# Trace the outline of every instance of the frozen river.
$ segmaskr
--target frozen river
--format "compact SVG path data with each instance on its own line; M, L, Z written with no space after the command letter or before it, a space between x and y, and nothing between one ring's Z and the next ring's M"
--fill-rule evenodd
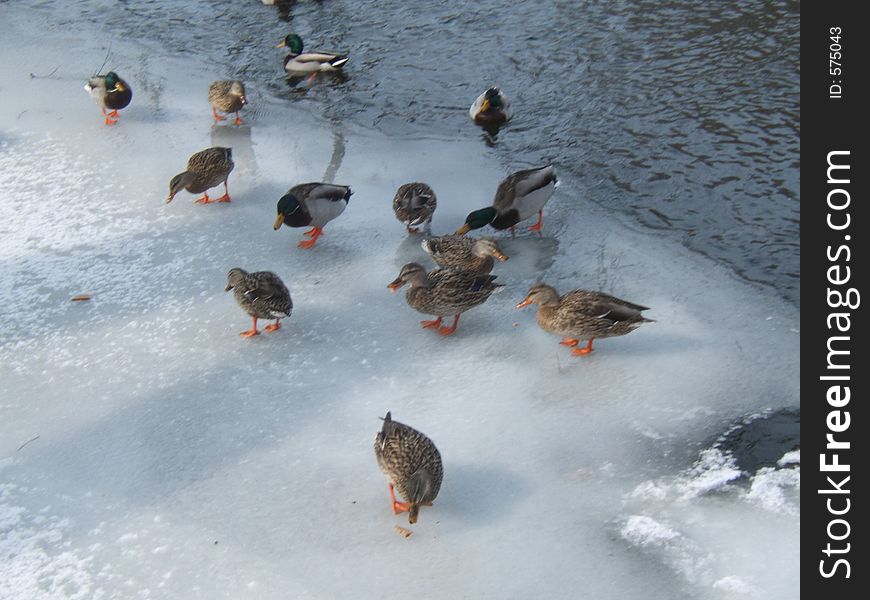
M402 594L426 598L794 599L799 593L799 340L796 277L774 268L755 285L740 241L773 233L795 252L797 240L783 223L795 200L785 193L751 230L734 227L735 242L694 249L677 228L655 229L636 215L669 200L687 204L694 190L657 180L655 160L679 162L670 143L625 145L647 157L593 158L591 148L574 155L557 146L574 133L548 134L540 107L524 120L522 106L534 103L531 82L517 78L517 121L491 140L467 120L467 108L491 75L452 69L411 79L418 50L401 59L400 77L375 50L416 28L389 28L397 12L413 20L411 7L329 17L333 29L311 31L319 16L345 2L298 2L286 12L251 1L221 10L216 3L144 2L25 6L2 2L0 152L0 598L371 598ZM444 339L418 327L419 315L386 287L405 262L426 258L391 213L390 200L399 184L417 180L430 183L440 198L432 228L437 234L455 231L470 210L486 205L505 174L546 159L556 163L562 183L545 209L544 236L497 234L509 261L495 268L504 290L464 316L455 337ZM629 336L597 342L594 354L577 359L515 306L539 279L565 291L580 287L605 291L650 307L651 322ZM404 539L392 529L408 517L394 515L371 446L385 411L431 436L445 460L441 494ZM272 231L276 200L293 184L323 179L353 187L351 203L309 252L297 248L298 230ZM249 340L236 335L251 324L224 289L229 268L276 271L290 287L296 309L281 331ZM234 147L231 204L200 206L184 193L166 205L167 183L192 153L215 144ZM288 87L280 78L281 52L273 48L289 25L306 37L352 50L347 76ZM111 38L110 63L134 87L134 99L116 127L107 128L81 86L105 56ZM250 109L243 127L213 127L205 93L212 79L239 75L249 80ZM682 176L699 168L728 185L757 185L755 166L691 158ZM461 47L466 17L435 13L421 19L422 31L439 25ZM562 89L595 114L604 100L569 77ZM432 118L407 112L412 86L434 92ZM742 128L753 100L734 96L720 116ZM643 170L654 184L623 186L610 170ZM719 206L685 227L708 234L704 220L730 230ZM672 127L697 140L705 118L686 115ZM606 6L554 2L551 10L598 11ZM773 152L784 166L798 158L783 141ZM782 188L796 191L797 172L784 169ZM448 81L473 76L446 100ZM656 96L637 77L637 101ZM636 115L625 126L641 132L650 122ZM619 13L599 22L618 31ZM69 302L79 292L91 295L90 302ZM379 77L395 96L370 84ZM619 60L643 62L628 51Z

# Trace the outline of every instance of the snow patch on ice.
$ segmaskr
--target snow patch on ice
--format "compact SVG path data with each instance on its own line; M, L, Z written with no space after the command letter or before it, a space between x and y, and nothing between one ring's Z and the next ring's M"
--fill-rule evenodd
M729 593L745 595L757 595L754 589L739 577L735 576L727 576L715 581L712 585L712 587Z
M799 466L779 469L770 467L759 469L751 479L751 485L749 491L745 493L745 499L771 512L799 515L800 467Z
M767 598L788 588L792 583L780 579L783 574L777 571L765 572L771 564L797 560L798 532L792 529L784 538L778 528L785 518L799 517L799 490L800 484L799 453L789 452L780 461L784 468L763 467L754 473L742 473L731 454L715 445L700 451L699 457L691 467L676 475L647 480L635 486L624 498L628 510L641 508L644 513L628 516L620 529L621 538L673 569L704 598L720 598L720 594ZM753 558L763 545L765 555L772 557L761 566ZM752 530L754 534L745 538L743 532ZM777 519L771 522L770 513Z
M95 585L94 577L91 573L93 559L70 549L66 533L70 525L68 520L52 516L39 519L25 508L17 504L16 498L19 493L15 484L0 484L0 598L7 600L52 600L56 599L85 600L105 598L104 591Z
M799 449L787 453L780 458L777 463L780 466L785 466L791 464L800 464L800 450Z

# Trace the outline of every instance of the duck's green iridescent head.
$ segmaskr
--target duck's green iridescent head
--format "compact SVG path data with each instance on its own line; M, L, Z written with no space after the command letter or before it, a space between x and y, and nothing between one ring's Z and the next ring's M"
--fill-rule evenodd
M461 236L471 230L481 228L491 223L497 216L495 208L490 206L482 209L471 212L467 217L464 225L454 233Z
M292 194L286 194L280 198L277 204L277 217L273 229L278 230L287 218L300 208L299 200Z
M485 91L485 99L488 103L490 107L494 108L499 109L503 108L503 105L499 88L495 87L491 87Z
M118 75L114 72L110 70L105 77L106 89L110 91L123 91L125 88Z
M277 45L278 48L286 47L294 54L301 54L303 49L303 42L300 36L296 34L288 34L282 42Z

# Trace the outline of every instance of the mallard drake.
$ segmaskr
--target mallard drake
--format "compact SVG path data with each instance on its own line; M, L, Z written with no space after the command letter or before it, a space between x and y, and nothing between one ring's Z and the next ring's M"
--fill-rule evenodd
M424 224L427 229L431 224L431 220L437 204L436 196L431 187L424 183L415 182L403 184L399 187L393 199L393 208L396 218L405 225L409 233L416 233L418 229L414 226Z
M297 185L289 189L288 193L281 197L277 204L277 216L273 229L278 230L282 224L291 227L301 227L312 226L303 235L311 239L299 242L299 248L312 248L321 234L325 224L334 219L344 212L352 193L350 187L317 182Z
M403 266L398 277L387 286L394 292L406 284L410 285L406 295L407 303L417 311L426 314L435 315L438 319L421 321L422 328L436 328L439 334L446 336L455 333L461 313L486 301L493 292L503 286L494 282L496 276L481 274L466 270L436 269L428 273L419 263L409 263ZM452 327L442 326L443 317L454 315Z
M243 123L239 115L239 111L247 104L244 85L242 81L236 80L217 80L210 85L208 93L208 99L211 105L215 123L226 120L226 117L219 115L217 111L219 110L225 113L236 112L236 117L233 124L238 125Z
M212 202L231 202L227 185L228 177L234 167L232 156L232 149L227 147L212 147L193 154L189 159L187 166L187 170L174 176L169 183L169 194L166 201L168 203L172 201L177 193L182 189L194 194L203 193L203 197L196 199L197 203L206 204ZM225 194L216 200L210 199L207 194L207 190L222 183L225 185Z
M289 34L277 46L278 48L287 47L291 52L284 58L284 67L287 72L300 74L311 73L311 78L318 72L338 71L350 59L347 55L328 52L311 52L303 53L303 42L300 36L296 34Z
M509 101L506 96L502 93L498 87L491 87L478 96L470 108L469 113L472 120L479 124L488 124L495 125L502 124L511 119L512 113Z
M271 332L280 329L280 319L290 317L293 307L292 300L288 289L282 281L274 272L264 271L250 273L240 268L233 268L228 273L228 281L225 291L233 290L235 299L240 306L253 318L253 325L252 329L239 333L244 337L252 337L258 335L257 324L257 319L275 319L275 323L265 327L264 331Z
M558 183L554 167L549 165L516 172L505 178L498 186L492 206L471 212L467 217L464 225L454 233L462 235L473 229L477 229L489 225L500 230L513 227L518 223L531 217L538 212L538 223L529 227L529 230L541 232L542 228L542 209L553 193Z
M119 118L118 110L125 108L130 104L132 97L132 88L112 70L104 76L95 76L89 79L84 87L96 104L100 106L105 119L105 125L113 125L117 123ZM106 111L111 108L111 112Z
M457 235L446 235L427 238L420 243L422 247L440 267L449 268L465 269L482 274L490 273L494 265L494 258L505 262L509 257L502 253L497 243L489 239L474 239L469 237Z
M440 453L432 441L426 435L407 425L392 420L389 410L383 420L383 424L375 439L374 448L379 467L387 479L394 513L409 512L409 523L413 524L417 522L420 505L430 506L439 493L443 477L443 467ZM406 501L397 502L394 487Z
M646 322L653 321L640 315L647 307L625 301L610 295L596 291L574 290L560 297L553 287L540 283L532 287L523 301L516 305L518 309L532 304L539 304L536 316L537 324L546 331L564 336L560 344L572 347L572 355L588 355L592 350L593 339L625 335ZM576 348L580 340L588 338L588 344L582 348Z

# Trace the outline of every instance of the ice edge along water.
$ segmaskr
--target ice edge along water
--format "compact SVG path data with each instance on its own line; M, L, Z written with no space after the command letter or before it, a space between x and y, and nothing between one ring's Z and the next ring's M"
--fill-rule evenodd
M712 468L680 468L698 456L702 465L716 453L695 445L743 414L797 403L796 311L705 260L617 223L582 199L589 191L563 183L545 211L545 238L504 238L510 261L497 273L509 289L462 320L457 338L445 341L418 329L418 315L384 288L405 261L418 258L388 206L398 184L422 178L440 195L433 230L453 231L470 209L484 207L505 171L483 153L477 140L433 143L387 140L371 133L323 123L262 95L251 128L211 130L205 91L213 76L204 66L160 55L144 64L136 43L115 43L116 65L137 91L118 128L106 128L80 84L100 46L66 31L46 41L21 11L2 44L9 59L0 72L15 90L0 109L3 273L0 531L3 535L0 597L373 597L413 573L421 597L485 595L497 581L507 595L584 593L627 598L732 597L792 598L798 591L796 469L787 465L753 476L749 491L732 491L733 469L721 455ZM588 360L575 360L534 325L532 314L510 309L539 276L560 289L593 286L651 306L657 323L625 337L603 342ZM445 458L444 491L407 541L394 536L385 488L370 449L380 416L387 409L432 436ZM354 186L355 198L310 254L295 249L298 233L271 232L275 200L294 182L319 179L330 170L339 144L344 154L334 181ZM237 339L247 320L222 289L231 266L276 270L288 284L299 308L281 332L252 341ZM218 143L233 146L238 165L230 183L235 202L227 207L197 207L181 198L165 206L166 183L193 151ZM52 80L27 76L60 56L78 66ZM92 292L92 303L71 305L69 295ZM664 491L661 497L642 495L646 488Z

